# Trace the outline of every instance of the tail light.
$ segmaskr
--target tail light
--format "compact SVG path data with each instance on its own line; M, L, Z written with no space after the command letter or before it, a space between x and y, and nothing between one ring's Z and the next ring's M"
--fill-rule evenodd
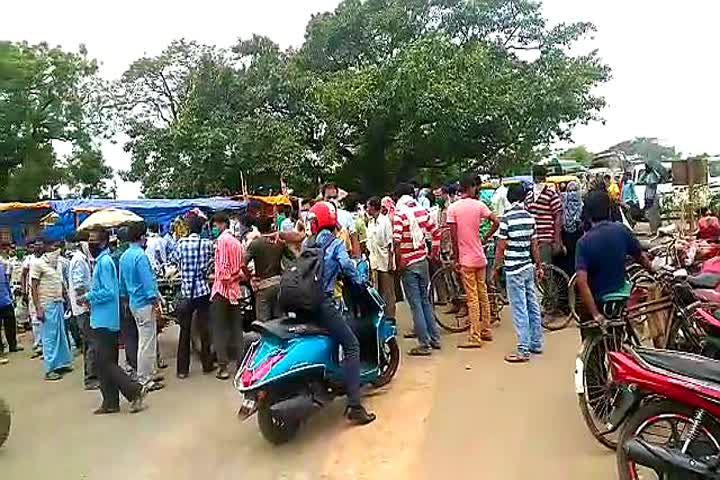
M241 377L242 386L246 388L251 386L263 378L269 373L273 366L285 357L286 352L282 351L278 351L264 358L255 368L250 368L253 359L249 358L242 372Z

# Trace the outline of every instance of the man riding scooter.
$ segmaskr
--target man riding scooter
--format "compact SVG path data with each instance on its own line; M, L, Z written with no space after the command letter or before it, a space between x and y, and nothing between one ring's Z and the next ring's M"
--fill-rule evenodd
M310 209L308 217L312 233L315 237L315 244L324 250L324 259L322 285L324 296L318 310L317 322L329 331L329 336L343 347L343 365L348 401L345 416L353 425L367 425L376 419L375 414L367 412L360 402L360 352L359 341L350 326L343 317L341 303L334 294L338 276L341 272L345 279L356 284L364 284L363 280L349 256L343 241L335 237L338 227L337 212L335 206L328 202L319 202Z

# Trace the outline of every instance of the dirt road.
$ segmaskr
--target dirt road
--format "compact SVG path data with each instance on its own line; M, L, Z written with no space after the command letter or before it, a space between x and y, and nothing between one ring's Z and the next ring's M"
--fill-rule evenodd
M66 479L219 480L223 479L294 480L337 479L523 479L530 478L602 480L615 478L614 458L590 437L581 420L573 391L572 374L578 338L574 329L548 335L545 355L526 365L508 366L501 359L514 343L513 329L507 319L496 332L496 341L481 351L458 351L455 346L462 336L445 336L443 352L431 358L403 358L397 378L390 386L367 397L368 404L380 417L371 427L348 429L341 418L341 401L310 420L294 443L280 448L270 446L261 437L253 420L241 424L235 418L239 398L230 385L199 373L199 365L193 364L190 378L182 382L173 378L173 366L167 370L169 387L148 397L149 410L137 415L129 415L125 404L121 414L96 418L90 413L99 403L99 393L81 391L80 362L76 361L77 371L56 384L42 381L41 363L26 352L12 355L10 364L0 367L0 394L8 399L14 409L13 430L9 443L0 450L0 470L3 480L47 478ZM163 334L163 349L173 364L173 331ZM407 326L408 313L401 309L401 325ZM403 340L405 350L413 344Z

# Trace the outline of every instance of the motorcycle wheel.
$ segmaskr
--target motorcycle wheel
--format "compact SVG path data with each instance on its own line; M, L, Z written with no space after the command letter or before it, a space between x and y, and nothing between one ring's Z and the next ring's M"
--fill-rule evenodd
M270 409L271 405L269 402L263 402L259 407L257 414L258 426L264 438L273 445L281 445L286 443L293 439L299 430L300 425L300 421L287 421L273 414Z
M398 369L400 361L400 350L396 339L392 338L383 345L386 362L383 366L380 374L373 384L374 387L379 388L384 386L390 383L395 375Z
M622 447L627 441L639 436L649 443L673 448L676 444L679 451L692 424L695 411L690 407L667 400L663 400L644 404L624 423L619 439L619 446L616 455L619 480L650 479L662 479L668 476L659 476L652 469L638 465L631 461ZM720 426L712 416L706 414L701 425L700 432L694 441L689 444L688 454L696 458L720 454ZM664 437L668 437L665 442L656 441Z
M6 401L0 398L0 448L5 442L10 435L11 423L11 413L10 408Z

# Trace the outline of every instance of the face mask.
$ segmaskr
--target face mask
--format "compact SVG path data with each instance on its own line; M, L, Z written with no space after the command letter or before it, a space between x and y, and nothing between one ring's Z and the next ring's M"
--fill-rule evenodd
M213 238L218 238L220 234L220 231L218 227L217 226L213 226L211 230L211 234Z
M94 243L89 245L89 249L91 254L93 258L97 258L102 252L104 249L104 245L100 244L94 244Z

